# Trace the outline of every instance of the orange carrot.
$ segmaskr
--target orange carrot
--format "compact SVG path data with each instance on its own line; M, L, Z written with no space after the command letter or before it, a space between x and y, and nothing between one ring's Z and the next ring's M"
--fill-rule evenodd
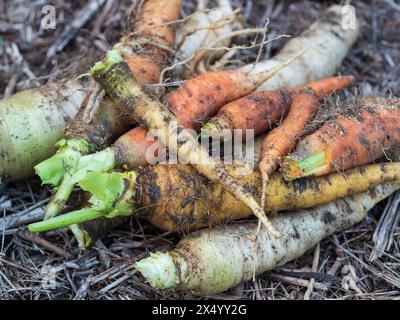
M335 171L339 171L369 163L383 156L392 148L400 146L400 101L396 99L381 99L365 98L355 103L357 107L362 107L354 112L350 109L346 114L338 116L304 139L299 143L295 151L284 159L282 166L284 177L289 180L312 175L319 176Z
M240 98L254 91L263 81L262 79L268 78L273 73L268 73L248 74L243 68L239 69L205 73L185 82L182 87L172 92L165 97L164 101L185 127L194 129L198 129L224 105L230 102ZM276 69L271 72L275 73Z
M286 89L256 92L237 100L227 104L218 111L218 114L206 123L203 128L209 131L215 136L221 135L224 129L230 130L239 129L243 131L250 129L254 129L254 134L257 135L271 129L273 125L284 117L289 109L293 95L298 94L303 92L303 88ZM352 77L333 77L309 83L305 87L311 89L316 96L321 97L347 86L351 83Z
M284 89L279 90L265 91L253 93L242 98L227 104L220 109L217 115L208 121L202 128L215 137L221 136L224 130L230 130L241 129L244 138L246 129L254 129L254 136L271 129L274 124L285 117L289 108L292 97L292 90Z
M299 91L293 98L288 115L280 126L271 131L265 138L262 145L261 155L259 163L259 169L263 178L262 190L263 194L269 177L276 169L281 158L289 153L297 141L296 141L303 132L307 124L314 116L319 106L321 98L333 92L350 86L355 79L351 76L344 77L332 77L313 82L307 85L307 87ZM266 199L263 196L262 202Z
M165 148L156 138L152 137L146 128L140 127L136 127L123 135L115 141L112 148L115 154L116 162L116 166L132 169L141 166L145 166L149 164L148 152L149 152L153 146L154 152L153 156L157 158L162 156L161 152L164 152Z
M114 46L124 52L124 58L138 82L146 84L159 82L161 72L167 63L169 58L169 54L173 49L175 41L174 28L173 21L177 20L180 13L181 5L182 0L151 0L144 3L135 22L131 28L134 32L134 40L131 33L123 37L118 44Z
M265 76L269 74L262 74L250 75L244 72L243 69L236 69L217 72L210 72L202 74L187 81L179 88L166 95L163 100L178 120L187 128L194 129L198 129L202 122L209 119L218 109L227 103L247 94L255 90ZM156 151L161 152L166 148L158 141L152 141L151 136L146 128L138 127L127 132L119 138L112 149L115 154L116 161L115 166L132 169L149 164L147 154L152 147L155 152L154 156L160 158Z

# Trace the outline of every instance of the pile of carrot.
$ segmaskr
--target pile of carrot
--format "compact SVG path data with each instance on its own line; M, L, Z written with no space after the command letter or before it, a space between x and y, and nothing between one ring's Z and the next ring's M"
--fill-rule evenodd
M39 150L34 162L19 158L25 147L20 141L13 156L10 137L0 149L0 157L8 156L6 165L0 166L0 178L18 179L34 169L44 183L54 187L55 193L47 206L45 219L27 226L32 233L70 227L82 249L87 249L99 238L131 216L142 217L160 229L179 233L202 229L198 235L186 237L172 251L154 253L136 263L135 267L150 285L159 289L175 289L207 295L225 291L243 281L298 257L326 236L359 222L373 206L400 188L400 162L386 160L400 145L400 99L379 98L337 99L344 110L311 132L307 132L321 108L330 108L323 102L331 95L339 95L354 84L354 76L334 75L358 35L358 22L353 30L342 28L342 6L332 6L322 13L320 18L299 36L288 41L282 50L270 59L240 67L206 72L209 66L223 55L217 45L218 41L229 47L238 24L236 12L227 0L218 1L218 6L207 12L202 1L196 15L180 19L182 0L147 0L142 3L129 30L103 59L90 67L89 78L73 85L86 87L85 95L65 90L77 103L62 103L53 96L38 95L37 99L65 111L72 120L66 125L65 121L53 121L57 126L54 137L38 140L52 145L63 136L56 144L57 151ZM216 140L239 129L245 144L246 130L251 130L260 140L256 167L245 174L239 170L243 163L228 164L221 158L214 157L199 141L208 135ZM3 123L11 127L10 106L24 108L17 97L0 103L0 138L6 134ZM187 78L177 89L166 91L161 82L166 74L173 78L179 76ZM76 211L64 212L73 191L81 193L84 201ZM264 227L260 230L251 222L221 225L254 215ZM173 163L173 154L178 155L178 163ZM293 212L280 213L280 211L301 209ZM278 213L270 219L266 216L274 212Z

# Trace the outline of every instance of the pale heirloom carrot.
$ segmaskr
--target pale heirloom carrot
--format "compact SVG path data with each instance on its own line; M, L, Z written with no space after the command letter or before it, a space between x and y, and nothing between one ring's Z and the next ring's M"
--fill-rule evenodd
M353 81L352 75L345 77L331 77L309 83L303 88L285 89L256 92L227 104L220 109L217 114L204 125L203 129L208 131L214 137L223 136L224 130L232 130L237 129L242 130L244 137L246 130L253 129L256 135L271 129L273 125L284 118L289 109L292 97L300 94L314 96L320 98L351 85ZM290 111L290 118L294 119L297 117L308 119L313 116L317 107L316 103L313 103L314 108L310 108L310 110L299 109L299 106ZM305 120L299 119L300 124ZM317 102L319 100L313 99Z
M265 195L264 190L269 177L277 168L279 163L280 159L288 154L296 144L298 139L304 131L306 126L315 115L319 107L321 99L332 92L348 87L352 84L354 79L351 75L347 77L336 77L323 79L309 84L306 88L297 93L293 98L288 115L280 126L271 131L264 139L261 151L261 157L258 166L263 178L263 182L262 195ZM264 196L261 201L265 201Z
M345 6L339 5L332 5L322 12L319 18L298 36L288 41L278 54L270 59L260 62L255 65L247 65L248 70L252 70L257 73L273 69L278 65L296 55L302 49L307 49L304 54L258 87L257 91L273 90L290 87L300 87L307 83L334 75L340 67L343 60L351 47L358 37L360 29L357 17L355 15L354 27L347 28L342 22L347 19Z
M98 107L93 109L94 115L89 116L93 103L83 104L79 113L71 125L66 131L66 138L57 143L59 150L55 155L35 167L35 171L41 178L43 182L57 186L57 191L47 206L45 218L58 215L68 199L70 195L74 185L76 171L81 169L79 162L81 155L99 150L109 145L119 135L127 130L124 115L107 100L103 100ZM178 18L181 6L181 0L149 0L144 3L140 10L136 22L130 27L136 31L122 38L115 46L124 50L125 56L130 69L141 84L155 83L159 81L161 70L168 61L169 55L174 45L174 28L172 23ZM85 163L87 170L98 170L99 165L106 167L112 164L102 159L98 162ZM113 128L117 129L118 135L114 135ZM96 102L96 97L92 97L91 102ZM91 96L95 96L99 92L92 92ZM165 8L161 12L158 8Z
M345 114L338 116L324 125L318 130L300 141L295 151L284 159L282 166L284 177L289 180L312 175L319 176L335 171L339 171L369 163L385 155L389 150L400 146L400 99L386 99L362 98L352 102L348 102Z
M63 131L67 125L76 115L85 97L85 92L93 83L82 80L72 80L64 79L57 82L45 85L38 88L26 90L4 99L0 100L0 180L11 181L33 175L33 166L55 152L54 144L63 136Z
M252 212L250 208L230 194L220 183L210 182L196 171L191 165L155 165L124 173L91 173L79 183L80 187L91 194L90 207L85 208L53 218L49 220L30 225L29 229L34 232L44 231L90 220L101 217L114 218L134 215L145 218L157 227L171 231L188 231L250 216ZM266 190L266 202L264 208L266 212L273 212L297 208L307 208L333 201L339 198L365 191L377 184L386 183L400 184L400 162L392 162L365 166L346 171L345 175L335 172L323 177L303 179L286 182L278 172L272 176ZM236 175L234 168L226 166L230 173L253 194L259 195L262 183L260 174L256 172L246 175Z
M215 60L221 57L225 50L214 50L218 47L228 47L232 39L231 35L233 30L241 27L238 16L233 9L230 0L217 0L217 6L207 10L205 1L198 1L197 11L187 18L182 25L177 30L176 36L177 48L177 62L176 69L186 80L196 74L205 73L204 67L210 64Z
M248 222L228 225L223 227L202 230L195 235L187 236L179 242L175 249L165 252L150 253L150 257L142 259L135 264L136 269L152 287L163 290L175 289L198 295L210 295L223 292L243 281L250 280L254 274L259 274L283 265L292 260L299 257L312 248L323 239L334 233L347 229L360 222L374 206L398 189L399 185L379 185L369 191L310 209L292 212L274 216L271 220L272 225L283 235L277 239L269 239L267 234L264 230L260 230L257 243L252 240L256 224Z

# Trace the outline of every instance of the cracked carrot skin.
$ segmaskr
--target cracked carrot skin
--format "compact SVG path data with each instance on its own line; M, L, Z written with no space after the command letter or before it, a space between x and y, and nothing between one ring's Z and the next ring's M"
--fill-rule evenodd
M398 189L399 185L379 185L364 193L342 199L310 209L277 215L271 218L272 225L283 235L277 239L270 239L264 229L259 232L257 243L252 240L257 224L248 222L233 224L227 226L201 230L198 234L185 237L178 244L175 249L165 252L150 253L150 256L139 261L135 265L136 269L153 288L164 290L174 289L197 295L210 295L223 292L243 282L251 279L255 270L256 275L283 265L292 260L299 257L312 248L319 242L332 234L349 228L362 220L374 206Z
M397 148L400 144L400 103L398 99L368 98L362 98L357 101L348 103L350 107L349 111L327 123L314 133L304 138L298 145L295 151L284 159L282 166L284 177L289 180L312 175L319 176L335 171L339 171L369 163L385 155L390 149Z
M289 112L282 124L270 132L265 138L262 145L261 156L259 164L259 169L262 174L267 177L271 175L278 167L280 159L288 154L295 145L297 140L304 131L306 126L315 115L320 105L320 100L328 95L337 91L351 86L354 81L354 77L349 76L332 77L309 83L304 89L300 89L294 96L290 106Z
M250 216L252 212L247 206L227 192L221 184L216 182L211 182L198 173L191 165L156 165L142 168L135 172L116 173L93 173L80 182L80 188L90 193L97 199L104 199L95 203L87 210L99 210L106 218L135 215L146 219L156 226L162 229L177 232L185 232ZM272 175L265 191L266 199L264 210L268 212L274 212L291 209L308 208L333 201L339 198L363 192L376 185L385 183L400 184L400 162L391 162L364 166L346 171L344 175L336 172L322 177L312 177L305 179L300 179L286 182L279 173ZM261 196L260 192L262 185L261 175L256 172L243 176L237 176L234 167L227 167L230 173L253 194ZM111 181L116 182L114 189L119 191L118 195L104 196L104 188L100 185L111 185ZM39 223L40 227L52 222L55 218ZM61 227L55 223L51 229ZM35 229L37 225L30 230L34 231L47 229ZM68 218L68 213L60 217Z

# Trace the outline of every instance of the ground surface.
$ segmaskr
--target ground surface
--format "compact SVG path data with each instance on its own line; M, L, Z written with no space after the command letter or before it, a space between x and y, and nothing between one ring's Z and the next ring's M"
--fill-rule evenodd
M0 238L0 298L31 299L186 299L194 297L177 293L159 293L152 289L137 276L132 267L132 262L147 255L149 251L169 249L177 241L178 237L169 233L163 233L142 220L132 219L130 223L111 232L91 250L80 253L70 233L63 231L44 234L43 238L56 244L62 250L58 255L32 243L20 229L7 230ZM312 250L302 257L277 270L260 275L255 282L244 283L217 297L225 299L301 299L309 297L313 299L387 299L400 297L400 228L395 229L391 249L372 263L369 258L374 245L372 237L379 218L387 203L396 204L397 195L374 209L364 222L351 229L328 238L320 244L320 250ZM46 1L22 1L0 0L0 31L4 43L0 48L0 97L11 94L30 86L36 86L69 74L80 74L116 40L126 25L126 13L130 9L131 1L119 1L109 0L60 52L53 52L49 49L87 1L52 1L57 13L57 26L55 30L41 30L39 26L42 15L41 10ZM363 94L400 95L400 6L391 1L351 1L362 21L362 35L343 64L342 71L356 76L359 89ZM233 6L241 8L247 22L252 25L263 26L267 17L271 21L269 26L271 38L279 34L296 35L316 18L320 9L338 1L246 1L232 0ZM7 185L0 193L0 208L3 216L23 212L35 213L41 210L51 195L48 189L40 187L38 179L32 178ZM56 289L46 289L42 282L49 270L56 273ZM282 39L271 43L266 52L266 56L274 54L286 40ZM240 52L241 61L253 61L257 52ZM184 14L188 14L194 7L189 0L185 5ZM313 290L308 290L310 277L315 277L316 283ZM313 257L318 258L318 266L312 271ZM71 254L68 260L61 255Z

